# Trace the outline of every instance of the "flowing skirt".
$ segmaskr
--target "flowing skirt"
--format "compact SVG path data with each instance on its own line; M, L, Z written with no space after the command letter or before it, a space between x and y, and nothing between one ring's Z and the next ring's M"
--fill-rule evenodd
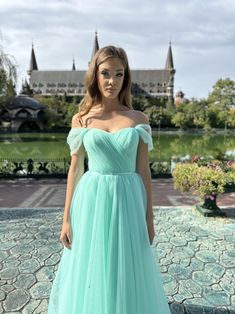
M147 200L145 187L141 176L135 172L123 174L103 174L87 170L82 176L74 191L70 209L72 233L72 243L71 250L64 247L61 258L52 287L49 301L48 314L170 314L169 308L161 279L160 268L154 257L153 248L150 246L146 221Z

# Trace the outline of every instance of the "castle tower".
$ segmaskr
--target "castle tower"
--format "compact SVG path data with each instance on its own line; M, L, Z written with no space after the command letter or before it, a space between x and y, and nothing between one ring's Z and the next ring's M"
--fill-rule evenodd
M99 46L97 34L97 30L95 33L95 37L93 47L92 53L90 61L88 65L89 65L96 52L99 50Z
M37 71L38 69L36 58L34 50L34 47L32 43L32 47L30 59L29 70L27 72L30 77L32 73L32 71Z
M174 68L173 57L171 45L171 41L169 44L169 45L166 62L165 67L166 70L170 71L170 77L167 88L168 99L171 99L171 101L174 97L174 77L176 70Z
M72 71L76 71L75 61L74 57L73 60Z

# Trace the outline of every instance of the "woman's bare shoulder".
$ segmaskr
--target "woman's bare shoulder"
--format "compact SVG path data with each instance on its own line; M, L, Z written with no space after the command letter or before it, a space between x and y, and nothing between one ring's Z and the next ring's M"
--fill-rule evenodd
M132 115L133 113L133 120L134 120L136 124L149 124L149 119L147 115L143 112L139 110L133 110Z
M79 120L79 114L77 113L72 117L71 126L73 128L77 128L82 127L82 126Z

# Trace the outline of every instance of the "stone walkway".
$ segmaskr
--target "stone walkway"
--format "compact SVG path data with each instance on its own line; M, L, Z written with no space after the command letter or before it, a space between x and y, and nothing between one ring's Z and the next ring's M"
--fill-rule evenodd
M18 179L16 180L0 180L0 208L53 208L59 208L64 206L66 183L66 179L45 179L41 180L27 179ZM152 179L152 188L153 206L182 206L193 205L198 202L198 198L189 194L184 194L174 189L172 179ZM226 193L218 197L218 206L225 206L228 208L235 207L235 193Z
M218 203L227 214L228 218L204 218L191 206L199 200L194 196L182 194L175 190L171 179L153 179L152 186L156 236L152 247L156 260L160 264L165 291L173 314L224 314L235 314L235 201L235 193L225 194L219 197ZM19 180L0 181L0 314L5 313L10 314L47 313L48 298L62 252L63 248L59 240L65 196L66 180Z
M235 297L234 293L235 281L235 220L231 218L204 218L196 211L188 207L159 207L154 209L156 235L152 247L156 260L160 264L165 292L173 313L181 314L208 313L219 314L226 313L235 314ZM0 213L0 313L17 314L38 313L47 314L48 299L63 248L59 240L59 236L63 213L62 208L49 208L13 209L1 208Z

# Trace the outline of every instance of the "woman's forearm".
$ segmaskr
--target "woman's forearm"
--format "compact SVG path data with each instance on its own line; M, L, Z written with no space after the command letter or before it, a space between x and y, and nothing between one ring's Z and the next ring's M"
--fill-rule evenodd
M71 170L73 169L69 169L68 175L67 178L66 195L65 201L64 212L63 221L68 222L70 221L70 207L73 193L75 185L76 174L77 173Z
M63 221L68 222L70 222L70 208L73 195L75 188L84 172L84 161L81 157L81 160L78 160L78 165L77 167L73 167L71 164L69 171L68 172L67 180L66 195L65 201L64 212Z
M143 180L144 185L146 190L147 198L147 206L146 219L149 220L153 220L153 216L152 201L152 191L151 176L151 172L149 168L149 167L142 171L141 172L140 174Z

